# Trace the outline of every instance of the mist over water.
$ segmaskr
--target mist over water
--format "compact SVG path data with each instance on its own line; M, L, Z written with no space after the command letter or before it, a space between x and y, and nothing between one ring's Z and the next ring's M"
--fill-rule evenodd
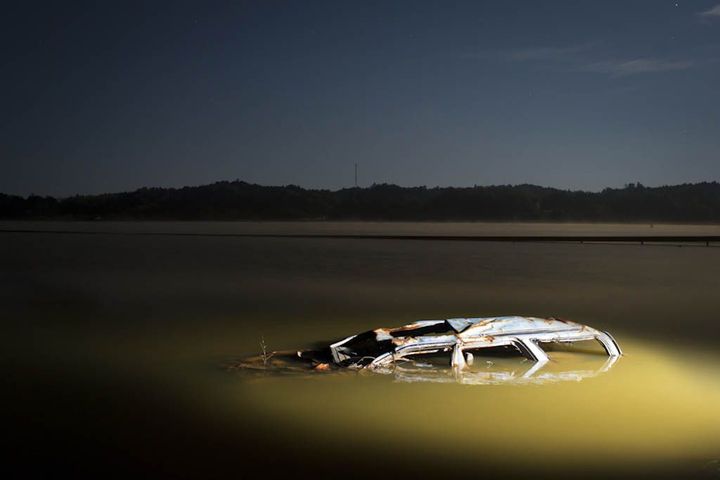
M74 235L9 233L0 235L0 302L6 331L4 353L14 424L16 459L44 458L27 464L30 471L119 474L140 470L179 476L214 476L233 466L239 472L274 471L280 458L298 471L331 473L342 467L361 472L371 458L382 472L428 471L468 473L481 468L519 473L537 471L556 476L644 472L715 476L720 455L720 360L714 351L718 323L716 274L720 248L687 246L481 243L311 239L268 239L164 236ZM324 374L298 377L250 376L225 371L223 366L237 357L259 353L261 337L272 350L298 349L380 326L395 326L421 319L512 314L564 317L613 333L626 355L607 372L582 380L533 385L474 385L400 382L393 376ZM133 222L106 224L39 224L40 228L194 232L265 231L294 233L314 228L343 232L470 232L474 234L611 232L637 234L650 226L433 224L280 224ZM557 354L549 370L580 369L598 360ZM652 230L677 234L714 233L715 226L653 226Z

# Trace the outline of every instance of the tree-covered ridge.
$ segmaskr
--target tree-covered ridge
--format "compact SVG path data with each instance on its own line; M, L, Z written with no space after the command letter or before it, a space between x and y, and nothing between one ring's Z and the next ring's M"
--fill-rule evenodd
M571 191L525 184L521 185L479 186L463 188L449 187L403 187L381 183L367 188L348 188L335 191L302 188L297 186L264 186L238 181L225 181L203 186L176 188L144 188L131 192L94 195L80 195L59 199L33 195L25 197L0 194L0 218L31 219L51 218L76 219L216 219L278 220L291 219L362 220L567 220L590 221L720 221L720 184L712 182L655 187L630 184L622 188L607 188L600 192Z

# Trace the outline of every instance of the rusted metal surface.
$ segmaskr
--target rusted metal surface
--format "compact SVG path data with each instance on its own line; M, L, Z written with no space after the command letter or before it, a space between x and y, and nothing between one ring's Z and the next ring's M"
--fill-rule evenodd
M540 364L546 363L550 358L538 344L548 342L569 343L591 340L598 340L610 357L618 357L623 354L616 342L609 334L581 324L561 319L513 316L481 318L458 318L442 320L419 321L409 325L393 329L382 328L349 337L330 345L333 361L338 365L355 368L366 368L375 369L417 356L451 351L451 367L462 370L467 367L467 354L483 348L513 346L525 357Z

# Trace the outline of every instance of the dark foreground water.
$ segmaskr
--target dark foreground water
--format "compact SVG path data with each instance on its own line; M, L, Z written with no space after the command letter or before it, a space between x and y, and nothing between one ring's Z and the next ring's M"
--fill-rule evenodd
M23 475L127 476L133 474L202 478L256 478L281 473L287 477L324 476L379 478L394 474L432 476L540 475L547 477L627 476L632 475L720 477L720 356L718 346L720 248L621 245L418 242L379 240L275 239L98 234L0 233L0 315L2 319L6 454ZM379 326L393 326L421 319L507 314L565 317L612 332L627 354L610 369L594 377L539 384L466 385L461 383L404 382L401 377L360 374L283 377L229 373L222 367L239 356L258 353L261 337L271 349L294 349ZM524 233L643 232L650 226L427 224L176 224L130 223L60 224L22 224L23 229L210 232L272 231L293 233L310 229L337 232ZM596 370L558 354L548 371ZM653 232L714 233L717 227L654 226Z

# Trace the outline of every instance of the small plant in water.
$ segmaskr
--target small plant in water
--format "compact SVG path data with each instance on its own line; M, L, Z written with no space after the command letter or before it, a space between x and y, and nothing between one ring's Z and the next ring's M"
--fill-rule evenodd
M264 338L265 337L261 335L260 345L261 347L261 357L263 362L263 366L266 367L269 359L273 356L273 352L268 353L267 348Z

